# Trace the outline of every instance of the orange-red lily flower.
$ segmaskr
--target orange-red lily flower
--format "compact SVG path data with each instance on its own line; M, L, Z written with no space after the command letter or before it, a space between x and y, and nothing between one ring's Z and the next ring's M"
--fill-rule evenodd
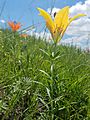
M26 38L30 35L27 34L21 34L20 37Z
M18 23L14 21L15 22L10 21L9 23L8 21L8 25L11 27L12 31L16 31L20 29L21 27L21 25L18 21Z

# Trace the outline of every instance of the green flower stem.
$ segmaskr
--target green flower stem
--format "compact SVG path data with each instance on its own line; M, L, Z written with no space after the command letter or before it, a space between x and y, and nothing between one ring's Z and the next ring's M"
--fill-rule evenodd
M53 115L54 115L53 111L54 107L54 100L52 103L52 99L54 99L54 94L55 90L54 92L55 89L54 89L56 81L55 83L55 62L54 57L55 59L56 49L57 43L53 44L52 47L53 51L51 53L51 62L50 69L52 81L51 84L51 112L52 110L51 114L52 118L50 119L54 120Z

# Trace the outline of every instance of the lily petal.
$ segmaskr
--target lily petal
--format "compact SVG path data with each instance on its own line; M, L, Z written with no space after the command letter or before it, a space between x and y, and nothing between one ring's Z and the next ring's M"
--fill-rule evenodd
M54 21L54 22L56 25L56 27L65 27L68 23L69 19L68 15L69 17L69 6L67 6L63 8L56 14Z
M8 22L8 24L12 29L14 26L13 22Z
M17 30L21 27L20 23L17 23L15 27L16 31Z
M40 15L45 19L47 28L49 29L51 33L54 31L54 23L50 15L44 10L40 8L37 8L40 13L39 15Z
M70 19L69 24L73 21L80 17L87 16L84 14L79 14Z

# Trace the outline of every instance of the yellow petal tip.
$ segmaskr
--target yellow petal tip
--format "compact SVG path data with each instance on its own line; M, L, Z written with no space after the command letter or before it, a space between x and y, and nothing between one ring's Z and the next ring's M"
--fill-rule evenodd
M37 8L38 11L40 12L41 8ZM41 15L40 13L38 14Z

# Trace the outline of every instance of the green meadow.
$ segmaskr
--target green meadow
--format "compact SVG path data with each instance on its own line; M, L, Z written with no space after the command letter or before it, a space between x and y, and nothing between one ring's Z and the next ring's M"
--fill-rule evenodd
M29 36L26 38L20 37L20 35L16 32L11 32L7 30L3 31L4 30L0 30L0 120L90 120L90 64L90 52L85 51L77 48L73 46L57 45L55 45L39 38L38 39L34 36Z

